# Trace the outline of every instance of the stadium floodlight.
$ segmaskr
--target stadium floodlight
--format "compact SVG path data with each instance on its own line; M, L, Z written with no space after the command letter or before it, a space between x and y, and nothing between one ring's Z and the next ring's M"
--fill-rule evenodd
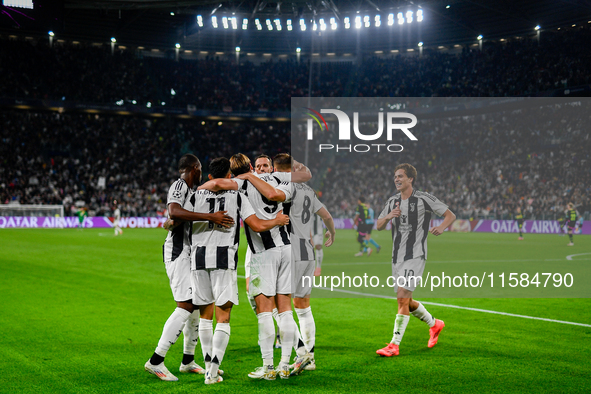
M217 18L216 16L212 16L211 20L212 24L212 25L214 28L218 28Z
M344 20L345 29L349 29L350 27L350 19L349 17L345 17Z
M424 43L423 45L423 42L419 42L418 45L419 47L423 47Z
M539 31L541 29L540 25L536 25L534 29L536 30L534 31Z
M137 104L137 101L135 100L130 101L133 103L131 104L135 104L133 105Z
M305 21L304 19L300 19L300 25L301 31L306 31L306 26Z
M337 25L336 20L333 16L330 20L331 28L332 30L336 30L337 29Z
M417 22L422 22L424 18L423 14L423 10L421 9L420 8L417 12L416 16L417 18L416 17Z
M266 24L269 31L272 31L273 29L272 23L270 19L266 19Z
M313 24L313 31L316 31L317 29L317 25L315 21Z
M244 18L243 21L242 28L243 30L247 30L248 28L248 19Z
M404 16L402 12L399 12L397 15L398 23L399 25L403 25L404 23Z
M34 8L33 4L33 0L3 0L2 5L6 7L23 8L32 9Z
M321 31L322 31L326 30L326 26L325 22L323 18L320 18L319 21Z
M236 17L232 17L231 19L232 29L235 30L238 28L237 25L237 19Z
M170 14L171 16L175 16L175 13L171 11Z
M236 52L239 53L241 49L238 45L235 49Z
M116 38L112 37L111 36L111 41L112 43L116 43L117 42Z
M413 12L411 11L407 11L406 14L406 20L408 24L412 23L413 21Z
M224 28L224 29L228 29L229 25L228 24L228 18L226 17L222 17L222 24Z
M375 25L376 27L380 27L381 25L381 20L380 15L376 15L374 19L375 21Z
M394 14L392 13L391 12L388 16L388 26L392 26L394 23Z
M478 35L477 38L477 40L481 41L483 38L483 36L482 35Z
M178 43L176 43L175 46L176 49L180 49L181 47L182 46Z
M176 94L176 92L172 87L170 91L171 96L175 96Z
M448 3L448 5L446 5L446 9L449 9L451 7Z
M287 29L288 31L292 31L293 27L292 28L292 23L291 19L288 19L287 22Z
M199 27L203 27L203 19L202 15L197 15L197 23Z
M301 52L301 48L299 47L296 48L296 53L300 53Z
M48 34L50 37L54 37L55 35L53 31L49 31Z
M282 30L281 22L282 21L278 18L274 20L276 27L277 30L280 31Z
M361 18L360 16L356 16L355 21L355 27L358 29L362 28L361 27Z
M364 24L366 28L369 27L370 27L370 18L369 16L365 16L364 19Z
M151 108L152 105L151 102L147 102L146 106L147 108Z
M262 26L259 19L257 19L259 18L255 19L255 23L257 30L260 30L258 31L262 30Z

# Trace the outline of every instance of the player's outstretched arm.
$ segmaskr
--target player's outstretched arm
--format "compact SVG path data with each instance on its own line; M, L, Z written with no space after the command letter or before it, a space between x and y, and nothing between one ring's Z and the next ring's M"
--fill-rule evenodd
M254 214L244 219L245 223L255 232L260 232L267 231L277 226L281 226L289 224L289 215L284 215L282 210L277 213L276 219L267 220L263 220L259 218Z
M224 178L215 178L217 179L210 180L198 187L198 190L208 190L213 192L217 192L223 190L238 190L238 186L236 182L230 179Z
M286 200L286 196L284 192L276 188L270 184L257 177L254 173L247 173L239 175L239 176L236 178L249 181L264 197L271 201L276 201L283 202Z
M178 221L210 221L216 224L221 225L225 227L231 227L234 223L234 219L230 216L226 215L226 211L220 211L213 213L202 213L192 212L184 209L177 203L171 203L168 207L169 215L171 220Z
M456 219L456 215L448 209L443 215L444 219L440 226L435 227L430 230L430 234L431 233L436 236L441 235L447 227L449 227Z
M331 215L324 207L317 211L317 213L322 219L327 229L326 237L328 237L324 245L329 248L333 243L335 238L336 233L334 225L334 221Z
M304 164L297 162L294 158L292 168L291 177L291 181L297 183L301 183L309 181L312 177L310 170Z

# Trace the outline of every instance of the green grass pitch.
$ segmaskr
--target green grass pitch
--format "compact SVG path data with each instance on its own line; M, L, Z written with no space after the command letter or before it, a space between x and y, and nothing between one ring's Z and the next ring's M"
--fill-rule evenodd
M113 238L111 230L13 230L1 229L0 234L0 286L2 297L0 320L0 393L184 393L197 391L222 392L330 393L515 392L591 392L591 326L580 326L431 305L426 306L433 315L445 321L446 326L436 347L427 349L428 327L412 316L401 346L401 356L381 359L374 351L390 341L396 309L396 300L379 298L316 298L311 301L317 328L316 352L317 370L285 381L252 381L245 375L261 364L257 335L257 321L245 298L244 281L240 279L240 305L233 310L231 322L232 334L222 367L226 372L224 383L205 387L202 375L177 374L182 355L182 337L170 350L166 359L167 367L180 378L179 382L164 382L144 371L143 366L155 348L165 321L175 307L161 259L161 246L166 233L162 230L124 230L123 236ZM438 238L430 237L427 270L442 262L454 262L460 271L474 268L483 261L503 269L513 264L516 270L552 266L562 270L573 262L566 259L567 255L578 254L573 261L591 265L591 237L575 236L575 247L566 247L567 238L555 235L526 235L526 241L518 242L515 234L447 233ZM587 298L422 298L426 301L587 324L591 324L591 301ZM356 258L352 256L358 249L353 231L338 231L336 244L325 251L323 274L338 274L345 268L354 275L368 269L387 277L392 244L387 231L373 235L385 247L380 254ZM577 282L590 286L590 278L576 277ZM198 345L196 360L202 364ZM390 289L383 294L393 295Z

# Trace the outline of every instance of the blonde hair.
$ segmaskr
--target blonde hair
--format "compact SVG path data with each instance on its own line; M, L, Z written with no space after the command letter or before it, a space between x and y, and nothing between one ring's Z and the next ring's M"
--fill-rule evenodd
M230 158L230 169L233 175L236 176L246 173L250 172L251 169L250 160L247 156L241 153L237 153Z

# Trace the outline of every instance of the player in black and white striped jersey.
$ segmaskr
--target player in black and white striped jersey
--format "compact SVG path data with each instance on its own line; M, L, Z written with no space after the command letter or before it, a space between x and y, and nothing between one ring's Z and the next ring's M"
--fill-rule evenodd
M297 328L291 307L292 277L291 246L289 228L279 228L276 232L254 234L245 226L249 246L253 252L251 267L249 291L254 298L257 306L259 325L259 341L264 365L248 375L252 378L272 380L276 375L273 364L274 329L271 314L273 306L272 301L274 296L279 314L279 328L283 339L281 361L277 369L281 378L287 378L291 375L300 373L311 360L311 356L306 350L302 341L296 344ZM242 154L237 154L230 159L232 172L238 179L238 187L246 192L259 217L272 216L284 202L289 202L291 195L291 186L289 182L282 181L274 174L255 175L251 173L252 168L249 158ZM289 363L294 344L297 349L296 353L303 359L302 363L290 374ZM284 213L289 214L288 207L284 207ZM240 183L241 179L249 182Z
M392 275L396 283L395 288L397 294L398 310L394 326L394 332L391 342L385 347L376 351L379 355L387 357L399 355L399 347L411 314L429 325L430 329L430 338L428 342L428 347L433 347L437 343L439 334L444 327L444 322L433 317L420 302L413 300L412 293L420 282L424 270L427 257L427 237L429 233L438 236L455 221L455 214L449 210L447 206L435 197L427 193L413 190L414 182L417 177L416 169L411 165L406 163L396 166L394 179L396 188L399 192L388 200L377 221L377 227L378 231L385 229L388 222L392 221L393 250L392 257ZM429 229L432 212L445 219L439 226Z
M201 164L196 156L187 153L179 161L180 178L172 184L168 192L167 206L170 218L183 223L170 231L163 246L163 258L174 299L178 306L165 323L162 334L155 352L145 365L145 369L163 380L172 381L178 380L165 366L164 359L168 350L176 341L182 331L184 335L184 354L182 364L179 368L180 372L205 373L203 369L194 362L194 352L198 339L198 332L199 316L192 302L192 290L190 280L190 244L189 237L190 221L210 221L223 226L231 226L235 221L221 211L203 214L187 211L183 207L192 194L192 188L201 182Z
M294 280L294 288L293 299L295 310L299 320L301 337L312 359L309 365L304 370L316 370L316 364L314 358L316 326L310 305L310 297L312 288L311 284L315 268L314 252L310 241L312 237L314 218L322 218L328 230L327 234L328 238L324 246L328 247L332 245L335 235L335 230L333 218L324 206L318 199L313 189L304 183L293 183L292 184L292 204L290 210L290 219ZM280 173L288 173L299 165L294 159L293 168L291 157L274 158L276 170ZM294 367L301 361L296 357Z
M217 209L226 211L234 220L234 225L228 228L209 222L193 223L192 230L191 259L191 281L193 289L193 304L201 306L201 318L199 328L202 349L206 366L206 384L218 383L223 379L217 374L230 337L230 314L232 306L238 304L238 292L236 268L238 260L239 232L239 219L243 220L250 229L257 232L268 231L277 226L283 226L289 224L289 217L279 212L272 220L262 220L257 217L249 200L241 191L233 190L214 192L205 189L205 185L194 193L189 202L195 212L208 213ZM230 178L230 161L226 158L216 158L210 164L210 178ZM214 333L212 324L214 310L217 323Z

